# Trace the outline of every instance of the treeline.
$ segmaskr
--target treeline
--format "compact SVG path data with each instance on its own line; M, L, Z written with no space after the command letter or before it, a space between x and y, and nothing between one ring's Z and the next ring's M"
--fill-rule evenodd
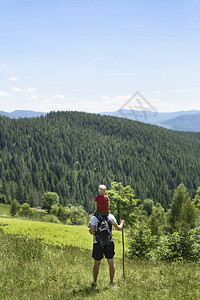
M121 182L134 188L136 196L142 200L149 198L153 199L156 203L161 203L166 210L171 202L175 188L182 182L187 188L191 197L195 195L197 188L200 184L199 170L200 166L200 134L170 131L162 128L125 119L79 112L52 112L43 117L33 118L11 119L4 117L0 117L0 202L10 203L14 198L21 204L26 202L32 206L41 205L43 193L49 191L58 193L62 206L74 205L82 205L87 212L92 212L94 208L94 198L100 183L106 184L108 189L112 181Z
M71 225L81 225L89 223L89 217L88 215L82 206L74 206L70 205L66 207L64 207L60 204L60 200L58 195L54 192L45 192L42 197L42 207L32 208L31 209L30 204L26 203L21 204L15 199L11 201L10 212L11 216L23 217L26 218L45 222L58 223L60 222L64 224Z

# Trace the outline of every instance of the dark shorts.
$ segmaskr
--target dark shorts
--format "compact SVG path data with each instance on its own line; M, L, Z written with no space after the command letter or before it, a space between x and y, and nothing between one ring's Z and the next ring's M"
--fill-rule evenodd
M111 244L105 245L102 249L102 245L101 247L100 243L94 243L93 246L93 251L92 256L95 260L99 261L103 258L104 254L106 259L111 259L113 258L115 254L114 249L114 242L109 243Z

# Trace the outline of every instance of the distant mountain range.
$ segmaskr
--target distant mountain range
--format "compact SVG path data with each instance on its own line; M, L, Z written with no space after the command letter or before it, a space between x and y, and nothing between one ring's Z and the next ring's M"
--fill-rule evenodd
M44 116L47 114L43 112L38 112L26 110L16 110L14 111L9 113L9 112L0 111L0 115L9 117L10 118L31 118L40 116Z
M178 117L171 119L163 121L162 124L167 127L176 130L183 131L187 131L200 132L200 113L194 113L196 114L186 115L182 115Z
M103 115L107 115L125 118L141 122L159 126L174 130L200 132L200 111L198 110L182 111L165 113L161 112L148 111L130 110L123 109L113 112L104 112L100 114Z
M103 112L99 115L106 115L124 118L133 120L158 126L163 127L174 130L185 131L200 132L200 110L181 111L165 113L161 112L148 111L130 110L123 109L113 112ZM16 110L10 113L8 112L0 111L0 115L9 117L10 118L32 118L41 116L45 116L47 113L42 112L38 112L27 110Z

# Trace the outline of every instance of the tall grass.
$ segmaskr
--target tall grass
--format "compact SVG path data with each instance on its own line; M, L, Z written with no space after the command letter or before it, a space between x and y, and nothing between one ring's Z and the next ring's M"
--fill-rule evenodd
M175 299L200 299L200 293L199 285L200 279L199 264L190 263L158 263L139 261L125 261L126 280L123 279L122 274L121 259L115 258L116 270L116 274L115 279L118 285L114 288L109 286L109 275L107 262L104 259L101 264L98 285L98 289L94 290L90 285L90 281L92 281L92 267L93 261L91 257L91 251L81 249L77 247L63 246L54 246L41 243L41 241L36 239L28 239L17 235L7 234L0 230L0 299L5 300L11 300L58 299L137 299L141 300L150 299L166 299L170 300Z

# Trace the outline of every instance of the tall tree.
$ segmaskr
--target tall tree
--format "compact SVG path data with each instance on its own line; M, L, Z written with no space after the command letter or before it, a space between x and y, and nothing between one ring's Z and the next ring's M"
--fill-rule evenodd
M182 207L187 200L189 196L186 188L182 182L177 188L174 193L174 197L173 195L171 206L168 212L168 217L169 223L173 232L179 229L179 226L181 217Z
M15 199L11 202L10 213L13 217L14 216L16 215L20 206L19 202Z
M121 215L121 208L123 212L123 218L125 221L126 225L132 225L136 219L137 215L137 205L139 201L139 199L135 199L135 195L134 191L130 186L126 186L124 187L121 182L117 183L118 182L112 182L111 185L111 189L107 191L107 195L109 196L110 200L110 208L111 212L115 215L119 223Z

